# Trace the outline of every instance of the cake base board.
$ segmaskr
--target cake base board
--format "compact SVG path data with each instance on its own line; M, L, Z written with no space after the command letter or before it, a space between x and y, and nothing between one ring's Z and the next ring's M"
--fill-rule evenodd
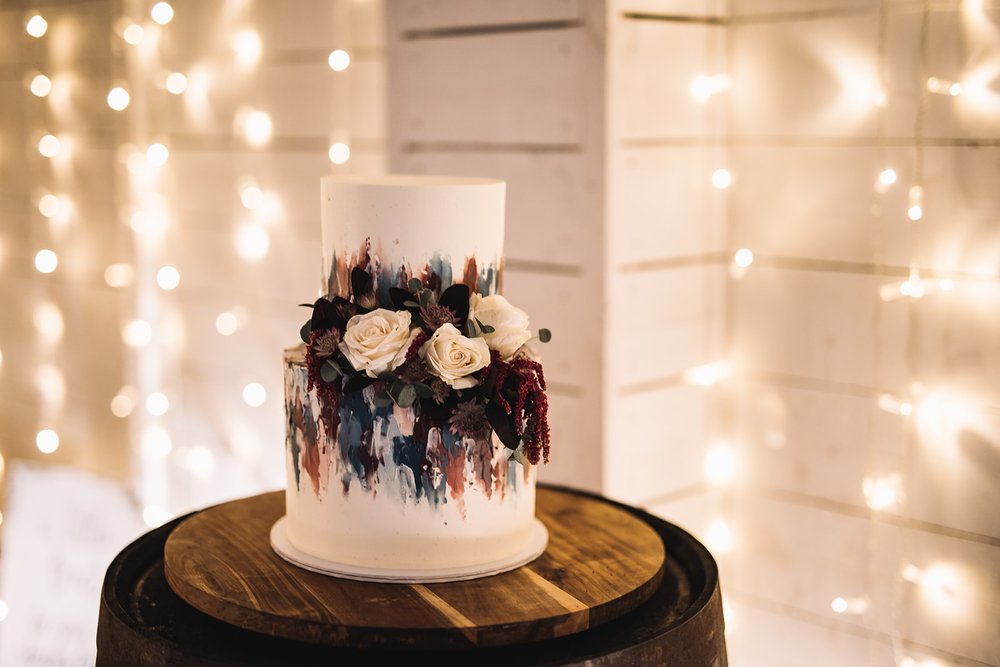
M298 567L321 574L364 582L389 583L436 583L466 581L494 575L516 569L533 561L544 552L548 542L548 531L541 521L534 519L531 538L526 547L509 557L471 566L436 569L387 569L366 567L330 561L305 553L294 546L288 538L286 529L287 517L283 516L272 527L270 534L270 546L281 558Z
M543 553L526 565L492 576L460 581L428 583L393 583L360 581L316 573L291 564L272 550L269 533L285 512L284 492L274 492L210 507L177 524L167 539L163 551L163 570L168 585L183 601L202 613L235 627L271 636L330 647L397 649L454 649L510 645L562 637L589 630L627 614L652 597L665 579L666 555L661 537L645 520L605 499L539 486L536 498L536 515L548 529L549 541Z

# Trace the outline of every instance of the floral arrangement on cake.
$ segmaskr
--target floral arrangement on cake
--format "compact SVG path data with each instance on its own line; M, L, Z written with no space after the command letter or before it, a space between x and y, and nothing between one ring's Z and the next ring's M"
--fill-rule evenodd
M544 343L552 338L548 329L540 329L535 337L530 331L528 315L499 295L481 296L458 282L442 290L432 288L416 277L406 281L406 288L390 287L391 307L379 307L373 277L361 267L352 268L350 298L325 296L306 306L312 309L312 317L301 328L301 337L307 348L308 390L315 389L325 408L336 414L342 396L372 386L376 404L418 409L432 424L464 437L483 439L493 431L518 461L548 461L550 445L546 385L542 366L528 343L535 338Z

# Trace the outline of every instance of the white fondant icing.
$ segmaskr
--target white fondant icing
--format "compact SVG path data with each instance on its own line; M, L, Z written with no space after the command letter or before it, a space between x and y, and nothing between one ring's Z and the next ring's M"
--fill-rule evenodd
M499 268L503 252L504 228L505 182L491 179L406 175L387 175L378 177L328 176L321 179L322 248L325 289L334 259L356 256L366 239L371 239L372 251L386 267L408 266L416 272L422 270L427 262L437 255L450 262L455 282L462 280L467 258L475 257L480 270L488 266Z

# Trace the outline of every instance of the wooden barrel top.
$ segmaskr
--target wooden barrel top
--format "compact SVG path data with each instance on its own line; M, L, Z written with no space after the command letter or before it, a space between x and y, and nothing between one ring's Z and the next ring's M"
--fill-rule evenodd
M275 637L241 628L208 616L183 601L167 584L163 560L165 543L171 533L197 513L175 520L144 535L123 550L109 566L102 591L97 638L97 667L127 664L137 667L162 667L183 664L223 667L273 667L291 664L381 664L413 660L413 648L359 647L330 647ZM525 644L467 649L437 649L420 646L422 658L441 666L477 664L488 667L575 665L592 667L624 664L642 666L669 664L673 667L726 667L726 659L720 591L716 566L708 552L685 531L643 511L587 493L561 489L579 499L599 500L622 510L643 521L657 533L666 550L662 582L649 599L631 612L579 633Z
M276 555L269 544L270 528L285 512L283 491L222 504L202 512L181 524L166 541L164 560L167 582L182 599L206 614L242 628L284 638L334 646L416 646L443 648L503 645L557 637L579 632L621 616L648 599L659 585L663 574L664 547L657 533L639 518L603 501L549 489L538 490L536 515L550 531L547 551L527 565L501 574L465 581L419 584L363 582L329 576L299 568Z

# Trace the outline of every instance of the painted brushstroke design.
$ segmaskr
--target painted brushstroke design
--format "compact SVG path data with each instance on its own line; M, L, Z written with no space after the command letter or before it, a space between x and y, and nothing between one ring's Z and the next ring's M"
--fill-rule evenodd
M350 297L350 276L353 268L358 267L367 271L374 281L377 300L380 307L392 308L392 301L389 295L390 288L395 287L405 288L411 278L419 278L424 286L438 294L455 282L450 258L435 252L423 267L416 270L408 263L397 266L382 262L377 251L373 251L371 238L366 238L357 251L345 250L334 254L325 282L328 296ZM461 282L484 297L499 292L502 280L502 260L479 268L479 262L474 255L464 260Z
M343 396L339 412L339 423L321 418L319 400L307 390L308 374L300 351L287 353L285 360L285 393L288 418L287 450L291 460L297 492L311 492L321 499L328 493L328 481L333 478L344 496L354 493L395 495L402 503L427 504L434 508L453 502L464 518L464 496L470 492L478 493L495 502L503 502L509 496L514 496L529 480L529 468L509 458L509 450L491 436L482 438L459 437L449 429L429 426L430 420L421 416L418 408L401 408L392 403L378 404L373 386Z

